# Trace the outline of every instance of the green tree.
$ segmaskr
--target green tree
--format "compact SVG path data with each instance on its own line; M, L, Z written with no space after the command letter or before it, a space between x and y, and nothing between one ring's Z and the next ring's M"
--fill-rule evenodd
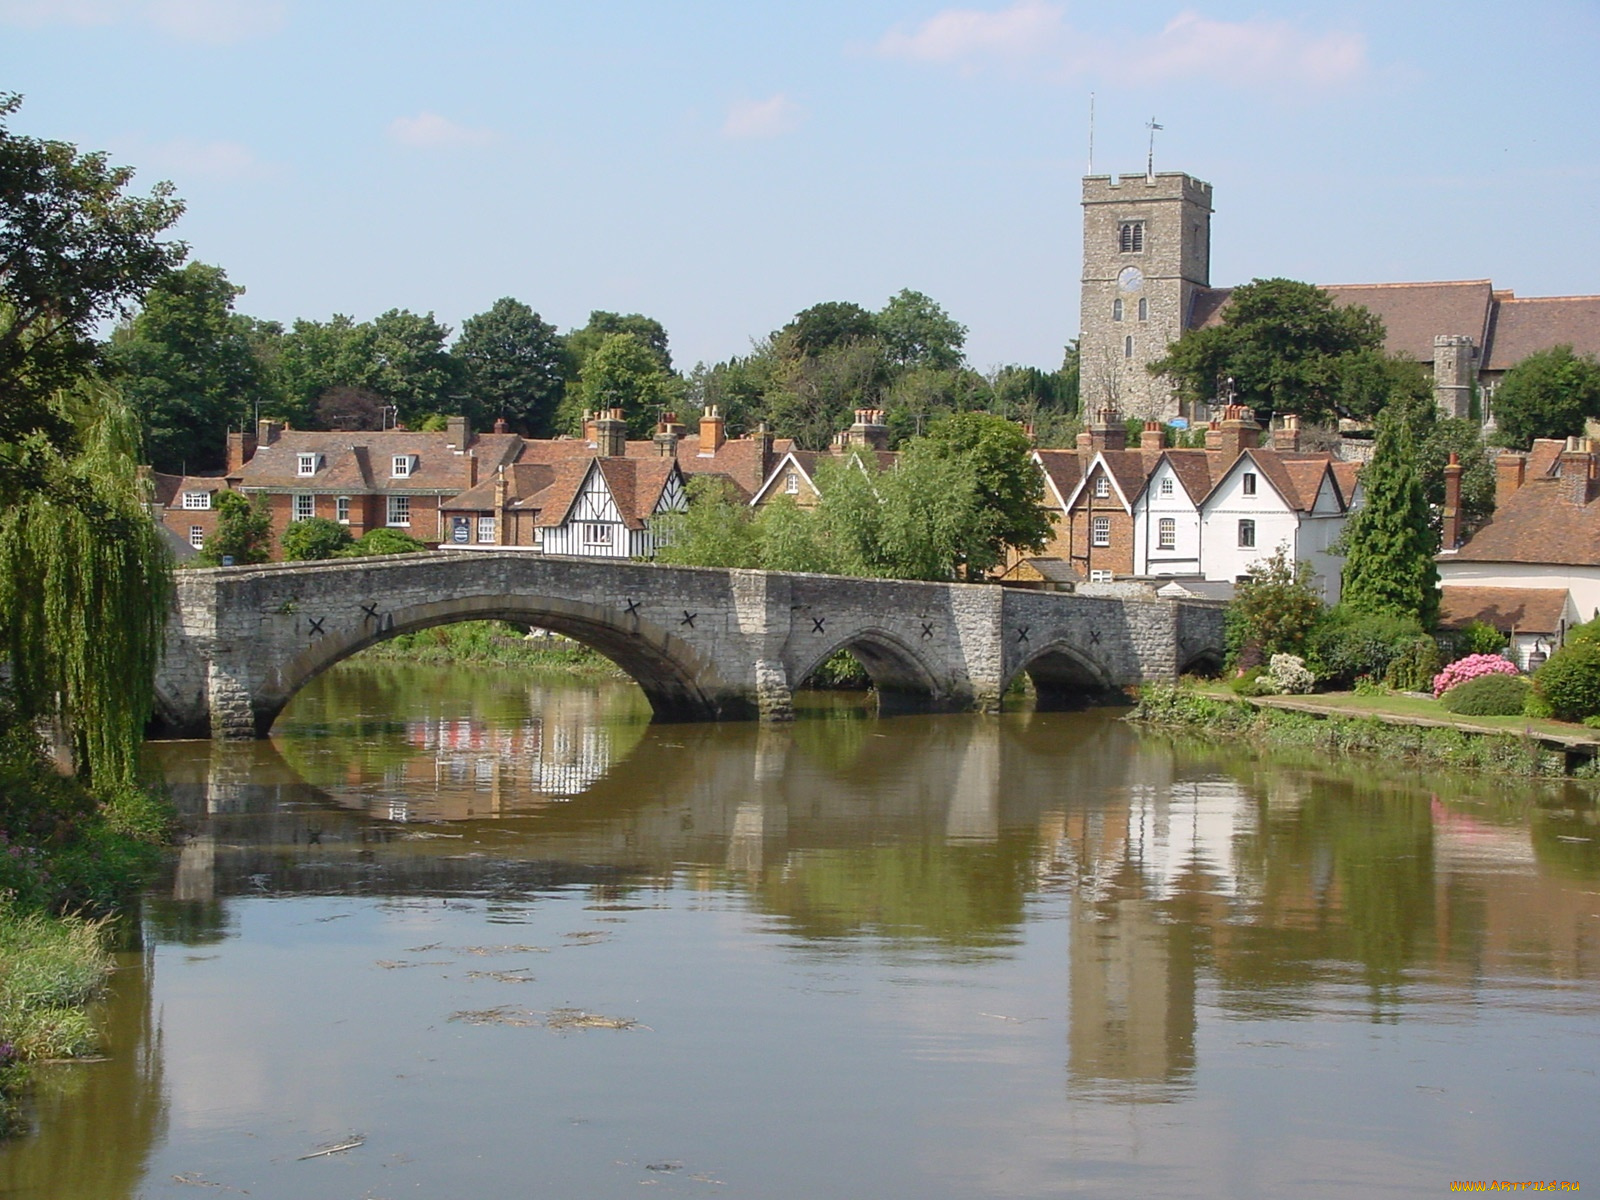
M756 525L754 512L722 476L700 475L688 481L688 509L681 513L665 514L652 520L658 536L657 560L663 563L731 568L753 568L760 565L760 532Z
M876 320L871 313L855 303L834 301L814 305L796 314L794 318L773 336L773 341L784 357L802 357L819 355L826 351L845 346L852 342L875 338L878 332Z
M14 444L42 432L58 447L69 447L77 432L52 397L81 379L99 354L95 331L101 320L117 315L185 257L182 242L160 240L184 210L167 183L156 184L147 198L127 194L133 170L109 165L103 153L81 153L71 144L13 134L4 120L19 110L20 96L0 92L0 444ZM0 501L43 484L47 457L0 455Z
M569 384L581 382L583 370L589 358L608 335L623 333L635 336L649 348L664 372L671 373L673 368L667 331L659 321L637 313L623 314L602 310L593 310L585 326L569 332L564 339Z
M1410 426L1397 415L1380 416L1374 456L1361 475L1366 502L1350 519L1343 536L1347 551L1342 577L1340 606L1354 613L1389 613L1416 618L1429 632L1436 626L1439 606L1439 579L1433 558L1438 549L1438 533L1432 526Z
M311 425L317 400L335 388L346 387L378 391L373 328L344 314L336 314L327 322L299 319L270 346L278 369L281 402L272 415L285 418L302 427Z
M1586 418L1600 417L1600 362L1591 355L1576 355L1571 345L1561 345L1529 355L1508 371L1494 395L1494 414L1503 445L1527 451L1536 438L1561 438L1583 434Z
M398 529L379 527L367 531L363 536L342 552L342 556L354 557L414 553L427 551L430 547Z
M1222 324L1186 331L1149 370L1168 377L1185 401L1208 403L1227 395L1263 414L1296 413L1309 422L1325 421L1334 416L1370 416L1389 396L1391 381L1383 361L1384 330L1380 319L1362 306L1338 306L1320 287L1286 279L1259 279L1235 289L1223 314Z
M575 395L571 391L563 405L563 424L569 432L578 432L582 410L597 412L621 407L628 423L630 438L648 437L662 411L675 410L682 397L681 380L662 367L659 356L643 341L633 333L614 333L604 337L585 363L581 383Z
M715 405L731 431L751 431L762 419L769 419L765 396L772 387L779 368L779 360L769 338L757 342L748 356L737 356L713 365L698 363L686 380L684 405L691 413Z
M315 517L291 522L280 539L285 561L327 560L339 556L354 544L347 526L325 517Z
M987 413L967 412L945 417L930 429L924 444L913 444L917 453L953 461L975 484L978 502L966 532L964 558L969 577L982 576L1004 562L1009 548L1039 553L1053 532L1045 501L1043 477L1032 461L1030 439L1016 423Z
M764 399L765 414L778 435L792 437L800 448L822 450L831 444L836 433L851 424L852 413L859 408L880 408L891 371L880 342L871 338L848 340L803 357L783 356Z
M1323 614L1323 604L1312 582L1314 572L1308 562L1291 560L1286 546L1281 546L1272 556L1257 563L1236 587L1235 595L1226 610L1226 641L1230 665L1245 667L1262 665L1277 653L1304 654L1307 641Z
M964 346L967 328L954 320L928 296L910 289L904 289L888 301L872 321L876 336L884 343L888 359L904 367L922 367L947 370L960 366L964 357Z
M1431 523L1437 531L1444 502L1445 469L1453 453L1461 467L1461 530L1467 536L1487 522L1495 506L1495 469L1477 422L1464 418L1444 417L1432 395L1431 387L1424 379L1422 387L1399 394L1391 402L1388 411L1408 424L1412 434Z
M222 269L196 261L157 280L136 317L116 330L106 351L107 362L121 375L122 391L144 422L148 460L159 470L176 473L220 467L223 463L227 431L252 425L258 405L271 401L265 369L252 344L250 321L232 312L235 298L245 290L230 283Z
M55 719L69 732L76 769L97 789L131 787L152 695L151 680L161 647L170 593L170 559L148 510L148 487L138 473L139 426L114 388L88 378L50 398L50 426L70 430L70 451L35 435L0 449L42 484L0 509L0 670L24 720Z
M219 566L226 557L236 566L265 562L270 558L271 536L271 518L264 505L234 491L222 491L216 496L217 527L195 560L202 566Z
M483 426L502 416L514 430L530 437L548 437L554 433L558 406L563 394L564 349L558 331L524 303L508 297L498 299L490 309L467 319L449 353L459 363L470 403L469 415Z
M424 315L401 309L391 309L374 320L372 330L373 373L369 385L398 408L401 421L414 425L430 414L460 412L465 402L461 365L445 348L451 329L437 321L431 312Z

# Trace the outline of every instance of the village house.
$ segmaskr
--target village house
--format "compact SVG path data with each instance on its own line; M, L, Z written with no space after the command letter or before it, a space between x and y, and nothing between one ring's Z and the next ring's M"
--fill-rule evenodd
M887 449L890 435L883 410L857 409L850 428L835 435L834 444L824 451L809 451L790 448L780 456L750 500L751 506L759 508L785 497L801 508L814 508L822 498L816 477L819 465L825 461L859 460L858 455L872 455L880 471L892 468L899 455Z
M1447 467L1442 551L1436 561L1442 584L1441 606L1446 626L1458 627L1474 620L1485 621L1513 638L1517 661L1526 667L1534 656L1547 654L1563 642L1568 627L1600 614L1600 497L1595 449L1589 438L1537 439L1529 452L1502 452L1496 459L1496 507L1493 517L1467 541L1461 542L1459 524L1460 466Z

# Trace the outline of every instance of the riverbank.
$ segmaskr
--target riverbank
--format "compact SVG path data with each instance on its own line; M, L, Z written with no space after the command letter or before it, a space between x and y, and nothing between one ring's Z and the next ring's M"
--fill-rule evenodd
M1381 697L1339 693L1311 696L1237 697L1228 692L1191 687L1152 686L1144 689L1129 720L1157 727L1246 738L1263 746L1312 748L1334 753L1365 753L1391 759L1494 774L1530 777L1600 778L1600 739L1583 727L1519 717L1458 718L1428 701L1406 696Z
M371 647L361 654L363 659L430 664L465 663L551 671L582 678L619 678L623 673L606 657L576 641L544 630L530 635L509 623L497 621L474 621L439 626L413 633L400 635Z

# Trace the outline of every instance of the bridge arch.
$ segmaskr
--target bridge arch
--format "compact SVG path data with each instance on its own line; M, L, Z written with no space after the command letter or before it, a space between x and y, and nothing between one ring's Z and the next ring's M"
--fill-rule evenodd
M832 656L843 650L849 651L862 664L879 696L880 710L898 708L936 705L945 700L945 689L941 688L935 674L910 645L897 635L881 628L871 627L852 631L812 657L791 673L792 686L798 688Z
M694 648L668 631L603 605L561 598L489 593L397 608L353 634L334 633L313 642L299 654L271 670L253 705L258 736L265 736L281 711L301 688L329 668L371 646L401 634L464 621L503 620L549 629L590 647L607 657L642 688L657 719L668 721L713 719L730 715L701 684L712 672Z
M1005 681L1007 687L1023 672L1027 673L1035 688L1037 708L1044 711L1078 708L1106 701L1121 695L1121 691L1106 668L1075 646L1063 641L1055 641L1044 645L1017 665Z

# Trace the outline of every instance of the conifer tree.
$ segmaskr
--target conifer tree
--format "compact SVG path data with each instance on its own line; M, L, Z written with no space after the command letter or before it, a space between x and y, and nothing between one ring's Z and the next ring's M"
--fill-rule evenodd
M1374 456L1360 476L1366 503L1352 518L1343 537L1348 551L1342 575L1341 606L1358 613L1387 613L1415 617L1427 631L1435 627L1439 609L1439 578L1433 558L1438 549L1437 534L1431 524L1419 465L1409 425L1391 415L1380 418Z

